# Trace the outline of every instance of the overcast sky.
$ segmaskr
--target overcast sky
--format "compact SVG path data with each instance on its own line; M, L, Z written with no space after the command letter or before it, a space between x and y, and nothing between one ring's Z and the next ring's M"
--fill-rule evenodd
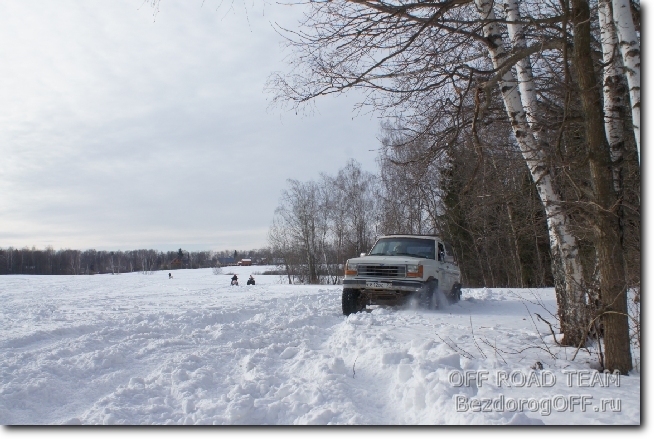
M234 11L216 0L162 1L155 20L152 8L142 0L83 1L0 0L0 246L94 249L247 249L266 246L268 228L287 178L306 180L318 178L320 172L335 174L351 157L359 161L367 171L375 172L375 162L379 121L372 116L357 116L353 108L357 96L320 99L312 116L269 107L272 96L264 91L264 83L272 71L287 70L284 58L288 54L270 23L274 22L295 27L303 8L269 4L264 8L257 2L236 2Z

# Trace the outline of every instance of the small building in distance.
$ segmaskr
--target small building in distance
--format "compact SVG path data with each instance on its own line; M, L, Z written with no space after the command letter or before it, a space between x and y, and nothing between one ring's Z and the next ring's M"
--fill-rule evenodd
M237 265L242 266L251 266L252 264L252 260L249 258L243 258L245 259L241 259L237 264Z

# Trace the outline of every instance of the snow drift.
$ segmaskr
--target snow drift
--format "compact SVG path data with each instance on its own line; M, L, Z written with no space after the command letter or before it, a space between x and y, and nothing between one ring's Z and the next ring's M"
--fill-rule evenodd
M571 362L575 349L555 346L549 327L535 316L536 312L553 323L556 306L553 290L463 289L462 302L440 310L378 308L344 317L340 308L341 287L288 285L278 276L255 275L256 286L229 286L230 273L236 272L243 284L249 274L266 267L228 267L223 275L213 275L210 269L176 271L169 281L168 273L83 276L1 276L0 284L0 424L24 424L376 424L640 424L640 375L637 370L605 385L597 380L595 354L583 351ZM532 383L520 385L520 379L531 377Z

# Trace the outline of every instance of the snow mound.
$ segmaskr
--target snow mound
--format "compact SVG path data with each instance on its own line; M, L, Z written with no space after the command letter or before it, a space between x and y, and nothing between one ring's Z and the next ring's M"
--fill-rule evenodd
M550 330L543 322L531 320L529 313L556 314L552 290L515 290L465 289L462 302L434 311L380 307L346 317L341 314L341 287L283 285L277 276L256 275L257 286L229 287L230 274L214 275L208 270L178 270L170 281L165 273L146 276L135 274L84 276L0 276L0 327L0 420L1 424L216 425L368 424L530 425L539 424L640 424L640 377L637 372L621 379L619 386L583 388L567 385L564 371L585 369L594 358L582 351L574 363L569 360L574 350L543 344ZM542 406L512 410L514 401L589 393L595 401L619 398L622 410L609 413L591 410L544 411ZM492 379L499 373L529 373L537 361L556 377L556 385L544 388L499 385ZM489 411L475 410L475 401L493 401L499 409ZM239 277L248 275L252 267L239 267ZM466 379L488 373L488 380Z

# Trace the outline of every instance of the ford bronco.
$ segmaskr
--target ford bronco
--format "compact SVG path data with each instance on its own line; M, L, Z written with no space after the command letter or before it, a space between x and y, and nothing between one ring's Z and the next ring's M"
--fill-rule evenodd
M444 305L442 297L450 303L457 302L461 296L460 271L451 246L435 235L389 235L380 237L368 254L363 253L360 257L347 260L345 267L345 276L343 282L342 305L343 314L347 315L364 310L367 305L401 305L406 303L412 298L416 298L421 306L428 308L438 308Z

